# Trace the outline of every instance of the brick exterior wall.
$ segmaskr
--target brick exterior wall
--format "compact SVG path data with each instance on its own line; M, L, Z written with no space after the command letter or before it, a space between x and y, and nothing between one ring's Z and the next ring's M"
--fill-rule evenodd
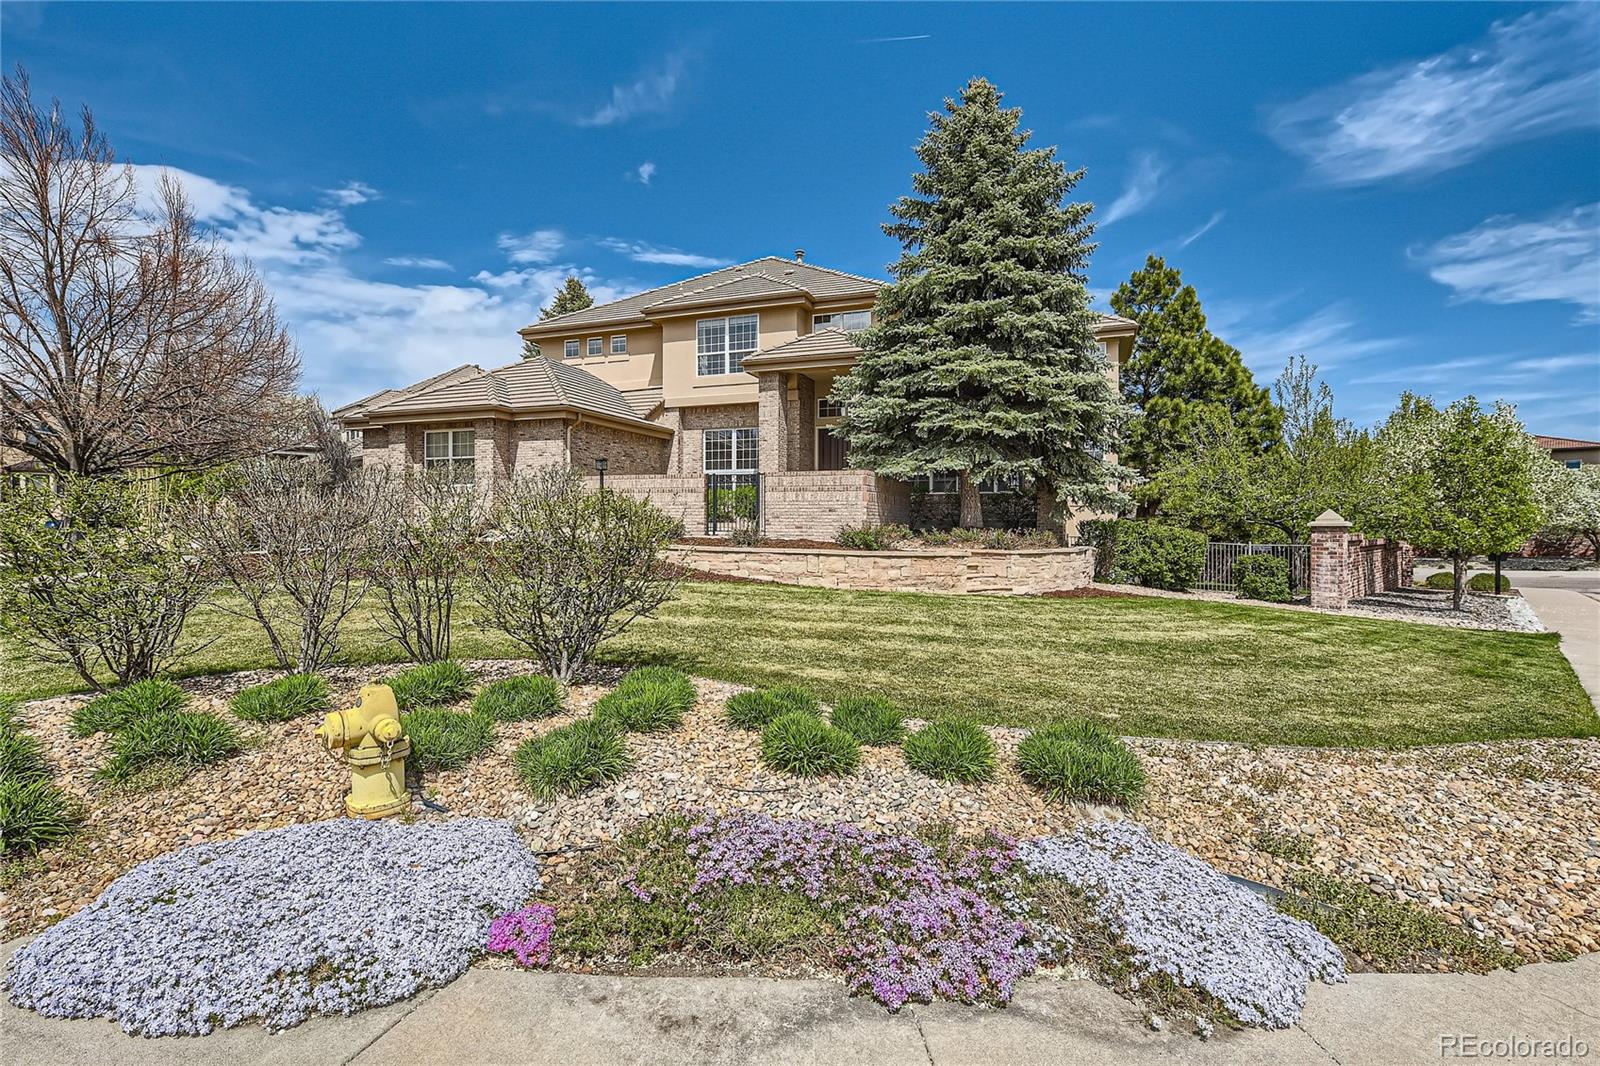
M669 516L682 522L685 536L701 537L706 535L704 484L704 477L652 476L613 476L608 472L605 483L607 489L638 499L647 500ZM589 488L598 488L599 480L598 476L589 476L584 479Z
M758 404L745 403L680 408L677 412L679 421L675 438L672 460L668 473L684 476L703 476L704 470L702 430L724 428L751 428L759 426ZM764 431L761 435L761 455L759 461L764 463L768 439Z
M574 470L586 475L595 471L594 459L604 456L608 462L608 484L611 476L663 474L667 472L672 440L647 436L593 423L579 423L571 429L569 462Z
M849 589L953 593L1030 594L1084 587L1090 583L1093 570L1093 549L1069 548L1011 552L946 550L871 552L842 550L685 546L673 549L669 557L691 570L796 585Z
M1349 531L1349 523L1331 513L1317 518L1310 527L1310 603L1315 607L1342 609L1353 600L1391 589L1409 587L1412 583L1416 551L1404 541L1367 538Z
M545 466L565 464L566 458L566 426L564 420L557 418L517 421L513 429L513 449L512 470L519 472L526 471Z
M762 474L761 483L761 534L778 539L833 539L842 527L863 524L908 523L910 515L910 490L904 483L880 477L869 471L783 471Z

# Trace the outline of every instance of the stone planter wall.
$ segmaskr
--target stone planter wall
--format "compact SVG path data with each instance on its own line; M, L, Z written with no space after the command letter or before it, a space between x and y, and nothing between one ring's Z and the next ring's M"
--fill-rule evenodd
M684 545L671 549L670 559L692 570L735 577L807 586L850 589L957 593L1031 594L1080 588L1091 583L1094 550L1082 547L1012 551L933 549L913 551L857 551L844 549L752 548Z

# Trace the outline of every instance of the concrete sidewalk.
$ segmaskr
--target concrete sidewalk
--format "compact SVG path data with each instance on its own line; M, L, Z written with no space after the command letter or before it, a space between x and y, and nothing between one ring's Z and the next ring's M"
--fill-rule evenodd
M1524 585L1518 589L1546 627L1560 634L1562 649L1597 708L1600 708L1600 593L1584 588Z
M871 1001L847 998L839 982L750 979L624 978L474 969L448 987L395 1006L342 1019L318 1019L273 1036L252 1025L200 1038L143 1039L125 1036L109 1022L48 1020L5 1004L0 1009L0 1057L10 1066L103 1062L129 1066L246 1062L271 1064L620 1063L863 1063L916 1066L977 1063L1016 1064L1114 1063L1225 1064L1336 1063L1346 1066L1439 1062L1444 1039L1582 1041L1592 1062L1600 1053L1600 954L1569 963L1535 965L1490 975L1355 975L1346 986L1313 985L1302 1023L1287 1031L1222 1032L1202 1042L1181 1019L1159 1034L1150 1030L1134 1004L1091 982L1035 978L1025 983L1009 1009L974 1009L946 1003L912 1006L893 1016Z

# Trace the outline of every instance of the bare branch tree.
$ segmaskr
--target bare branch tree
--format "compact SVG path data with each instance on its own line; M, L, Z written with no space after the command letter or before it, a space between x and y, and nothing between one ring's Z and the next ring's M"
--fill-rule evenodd
M486 508L478 492L444 470L408 472L403 480L391 483L389 514L379 522L381 545L374 558L373 577L384 611L377 621L380 629L415 661L428 662L450 658L452 615L487 522Z
M159 180L154 210L141 209L133 169L120 163L86 107L75 133L56 101L46 114L35 109L26 72L19 68L0 93L0 441L46 464L72 473L99 474L149 467L201 468L270 450L299 371L298 353L279 319L270 296L251 266L232 257L214 235L202 233L181 187L168 176Z

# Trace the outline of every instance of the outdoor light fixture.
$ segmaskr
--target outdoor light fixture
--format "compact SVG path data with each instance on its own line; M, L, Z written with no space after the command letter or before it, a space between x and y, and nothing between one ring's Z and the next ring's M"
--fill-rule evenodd
M599 457L595 459L595 467L598 472L600 489L604 489L605 474L608 467L608 459L604 457Z

